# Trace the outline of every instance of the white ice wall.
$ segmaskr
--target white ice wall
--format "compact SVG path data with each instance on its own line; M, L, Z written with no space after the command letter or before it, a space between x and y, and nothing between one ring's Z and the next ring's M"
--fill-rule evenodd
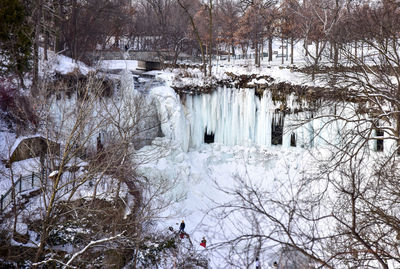
M283 115L275 113L276 109L282 106L280 102L273 102L270 91L264 91L262 98L256 97L254 89L235 89L222 87L210 94L192 95L186 95L183 102L190 128L189 146L195 148L204 143L204 133L214 134L214 141L226 145L256 145L268 147L271 146L272 123L282 120ZM283 144L286 148L290 146L290 138L292 131L284 128ZM297 137L309 136L310 132L305 128L301 128L295 131ZM293 100L293 96L288 96L289 103L295 107L298 105ZM300 145L307 144L303 141Z
M189 142L191 147L197 147L204 142L204 133L214 134L215 142L227 145L249 145L256 144L264 146L270 146L271 140L271 122L275 111L279 104L273 104L269 93L265 92L264 96L260 100L255 94L254 89L242 89L238 90L224 87L217 90L210 94L194 95L186 95L184 103L185 109L190 127L190 135Z

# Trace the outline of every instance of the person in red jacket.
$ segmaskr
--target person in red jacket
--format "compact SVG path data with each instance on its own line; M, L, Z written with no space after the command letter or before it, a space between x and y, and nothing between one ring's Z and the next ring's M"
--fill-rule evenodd
M204 236L203 239L201 241L200 245L204 247L205 249L206 247L206 240Z

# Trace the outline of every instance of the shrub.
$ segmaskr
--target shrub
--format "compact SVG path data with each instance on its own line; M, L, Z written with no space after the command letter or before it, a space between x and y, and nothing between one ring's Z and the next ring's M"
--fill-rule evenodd
M26 96L22 96L19 92L14 82L15 80L12 76L7 78L0 78L0 108L3 113L2 119L8 124L9 128L13 126L18 127L15 129L23 129L31 126L37 126L38 122L39 122L37 114L33 106L33 102L29 100Z

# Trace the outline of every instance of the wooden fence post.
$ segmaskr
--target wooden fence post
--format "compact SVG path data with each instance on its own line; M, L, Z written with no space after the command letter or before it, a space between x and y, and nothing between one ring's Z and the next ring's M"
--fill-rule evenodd
M3 211L3 200L4 196L2 195L1 194L0 205L0 213L4 212Z
M32 180L31 178L32 182L31 181L32 184L32 189L34 186L34 172L32 172Z

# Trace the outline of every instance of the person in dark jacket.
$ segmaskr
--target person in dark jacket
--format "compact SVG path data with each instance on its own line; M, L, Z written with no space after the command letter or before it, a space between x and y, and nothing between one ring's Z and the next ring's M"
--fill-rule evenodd
M184 233L185 225L184 220L182 220L182 221L179 228L179 232Z

